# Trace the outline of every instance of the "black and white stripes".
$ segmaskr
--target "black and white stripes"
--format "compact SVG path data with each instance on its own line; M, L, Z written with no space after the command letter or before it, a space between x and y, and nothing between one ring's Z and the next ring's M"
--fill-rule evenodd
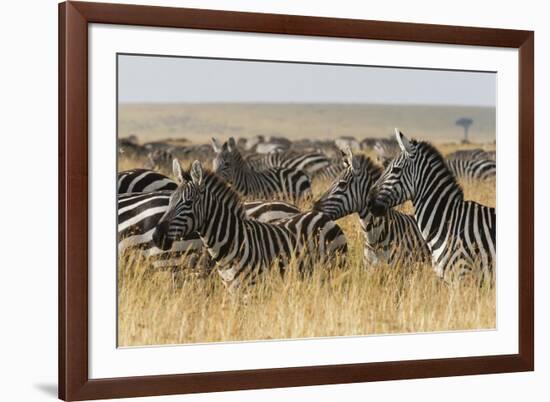
M169 250L163 251L154 245L152 236L155 228L168 208L172 191L154 191L156 192L122 194L118 196L118 232L119 244L118 249L121 256L126 250L139 248L143 256L148 257L154 256L160 260L171 260L202 249L202 243L197 233L192 233L186 236L181 235L182 231L176 218L173 222L172 231L167 235L171 240L171 246ZM296 215L301 212L296 206L280 201L256 201L244 203L244 209L247 217L263 222L270 222ZM153 266L157 268L161 264L153 260ZM206 186L210 185L212 181L206 180Z
M478 180L483 181L496 178L496 161L489 159L477 159L479 160L471 159L467 160L463 159L453 159L445 161L450 170L458 179L471 180Z
M230 184L237 191L244 196L252 196L256 198L266 198L281 197L286 199L295 200L311 195L311 185L309 177L303 171L292 168L268 168L264 170L257 171L253 170L243 158L237 147L233 138L231 138L221 146L213 139L212 143L216 156L213 162L214 171Z
M381 175L382 169L374 164L369 158L362 155L352 155L351 150L347 149L345 159L347 167L315 204L314 209L325 213L332 219L336 220L353 213L358 213L365 240L364 245L364 259L366 267L381 263L394 267L398 266L405 267L429 261L429 251L417 227L414 217L389 209L385 216L375 217L368 208L367 200L371 187Z
M320 170L329 166L331 162L327 156L320 152L295 153L286 151L288 152L274 152L266 154L254 154L250 155L245 158L246 163L254 170L259 171L271 168L284 168L303 171L307 173L310 177Z
M133 169L118 173L117 178L117 194L134 193L140 193L165 190L174 190L178 185L171 179L165 175L148 169Z
M274 264L284 271L292 257L296 255L300 257L300 261L325 260L330 256L336 256L345 252L347 248L345 236L339 227L324 214L316 212L306 212L270 224L248 219L239 196L226 182L212 173L203 171L201 164L196 160L191 167L191 181L187 181L180 172L180 185L173 193L167 210L161 219L153 235L154 243L163 248L169 248L171 244L170 234L176 221L181 229L181 236L197 231L212 257L217 263L219 273L224 281L234 287L253 278L266 269L271 268ZM213 184L209 186L204 185L209 180ZM178 170L179 164L174 165Z
M402 153L390 163L371 191L369 198L369 204L374 214L383 215L390 208L411 199L415 210L415 217L422 236L430 248L432 256L432 264L439 275L448 280L472 271L483 280L489 276L494 270L496 251L496 216L495 209L470 201L465 201L462 189L449 169L443 157L433 146L425 142L410 141L397 130L396 135Z

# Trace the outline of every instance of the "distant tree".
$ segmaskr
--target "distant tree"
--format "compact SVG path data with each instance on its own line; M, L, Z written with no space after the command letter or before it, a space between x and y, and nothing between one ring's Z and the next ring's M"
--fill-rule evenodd
M456 125L463 127L464 131L464 137L463 141L464 143L468 143L469 142L468 135L469 129L473 122L473 120L469 118L462 117L455 122Z

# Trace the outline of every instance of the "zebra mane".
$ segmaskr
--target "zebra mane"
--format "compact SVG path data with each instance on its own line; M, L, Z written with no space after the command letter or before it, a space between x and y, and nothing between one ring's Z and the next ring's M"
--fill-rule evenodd
M414 145L417 150L416 152L420 152L425 155L429 156L444 168L448 173L449 178L460 191L460 192L463 197L463 190L455 175L450 171L447 165L446 160L439 150L430 143L425 141L419 141L412 139L410 144Z
M203 174L205 183L207 183L207 188L211 189L211 194L216 194L220 195L224 197L226 201L230 201L230 204L237 206L239 210L243 215L245 214L243 201L242 201L240 193L235 190L231 185L222 178L215 173L209 170L203 168ZM184 176L187 181L187 175L190 179L189 173L185 172Z
M376 182L383 172L383 168L377 164L369 157L365 155L361 154L353 155L353 159L357 162L359 167L361 171L366 171L371 175L373 182Z

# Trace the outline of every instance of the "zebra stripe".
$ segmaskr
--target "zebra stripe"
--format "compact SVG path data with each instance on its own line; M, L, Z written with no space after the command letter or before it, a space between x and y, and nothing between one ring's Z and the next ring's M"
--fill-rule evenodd
M477 149L461 150L456 151L446 156L447 160L475 160L490 159L494 160L496 155L495 151L486 151L482 149L478 148Z
M392 159L400 153L400 149L397 142L393 139L385 138L383 139L377 139L374 144L373 149L378 157L386 159Z
M117 194L134 193L148 192L152 191L173 190L177 187L177 184L171 179L165 175L148 169L131 169L133 170L122 171L117 174Z
M496 247L496 216L495 209L470 201L465 201L463 191L441 155L433 146L425 142L409 141L403 134L396 130L396 137L402 150L401 154L390 163L371 191L369 198L369 204L373 213L377 215L384 214L387 209L409 200L413 203L417 225L432 254L432 263L437 273L446 280L451 280L456 276L462 276L472 271L484 281L494 270Z
M495 178L496 176L496 161L488 159L470 160L454 159L452 160L447 160L446 162L449 169L457 178L468 180L480 180L482 181Z
M308 173L310 176L329 165L330 161L326 155L316 152L302 153L304 154L289 152L274 152L276 153L264 154L255 154L247 156L245 160L249 167L256 171L265 170L271 168L285 168L304 171Z
M178 220L173 221L174 229L171 233L173 244L169 251L164 251L155 246L152 240L152 236L155 228L168 208L172 191L157 191L157 192L124 194L118 195L118 233L119 243L118 248L120 256L128 249L140 248L144 257L157 257L158 261L153 261L153 267L173 265L185 255L202 249L202 243L197 233L193 233L183 238L179 235ZM245 212L248 217L263 222L269 222L295 215L301 212L296 206L280 201L267 202L257 201L244 203ZM210 183L206 181L208 187Z
M429 251L416 224L415 217L390 209L384 217L375 217L367 207L367 200L369 192L372 186L381 175L382 169L374 164L368 157L361 155L352 155L351 150L347 149L345 158L346 168L314 205L313 209L327 214L331 219L336 220L354 213L358 213L364 236L364 261L367 266L374 264L382 263L394 267L429 262Z
M153 170L170 171L171 169L172 163L174 156L170 149L156 149L148 153L147 157L147 161L145 165L146 168Z
M260 171L254 171L245 161L236 146L234 139L230 138L223 146L219 146L215 139L211 140L216 156L213 162L214 171L233 186L233 188L244 196L253 196L257 198L269 198L277 195L281 195L285 198L293 200L302 198L311 194L311 185L310 180L306 173L299 170L284 168L271 168Z
M315 176L317 179L325 181L332 181L340 175L345 170L346 166L342 158L332 158L329 165L318 171Z
M278 263L279 268L283 273L293 255L297 256L302 269L309 267L312 260L325 261L328 257L344 253L347 249L346 239L340 228L325 214L314 212L301 213L289 218L270 223L259 222L247 218L239 196L226 182L210 172L203 172L200 162L194 161L191 170L192 181L185 181L182 174L178 175L181 184L174 192L168 209L160 221L153 236L155 244L164 248L170 247L170 235L175 221L179 220L184 236L193 231L197 231L212 257L216 261L220 276L232 288L237 287L243 282L254 278L263 271ZM204 182L211 182L208 188ZM175 164L175 169L179 169L179 164Z

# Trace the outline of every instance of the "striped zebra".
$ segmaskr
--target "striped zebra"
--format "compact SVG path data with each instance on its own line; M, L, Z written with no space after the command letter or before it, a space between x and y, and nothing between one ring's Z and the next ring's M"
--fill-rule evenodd
M465 201L463 191L448 167L443 157L430 143L410 141L396 129L396 136L402 153L390 163L371 191L369 198L369 207L375 215L384 215L387 210L408 200L412 201L418 226L431 251L433 266L439 276L450 281L454 278L471 272L482 280L489 278L494 270L496 249L496 216L495 209L470 201Z
M382 263L394 267L400 266L402 267L429 262L429 250L416 224L414 217L389 208L385 216L377 217L372 214L367 206L367 198L372 185L376 182L382 173L382 169L373 163L370 158L363 155L353 155L349 147L345 152L344 160L346 164L346 168L314 205L313 209L327 214L331 219L336 220L354 213L358 213L364 236L364 261L367 266Z
M331 163L327 156L322 153L318 152L299 153L293 152L273 152L275 153L263 154L253 154L246 157L245 160L249 167L256 171L259 171L271 168L285 168L304 171L310 175L310 177L320 170L326 167Z
M233 186L236 190L244 196L252 196L256 198L269 198L278 195L280 195L287 199L294 200L309 196L311 195L311 185L310 180L306 173L299 170L284 168L270 168L260 171L254 171L246 162L239 151L232 136L227 142L220 146L215 139L212 139L212 145L216 155L213 162L214 171Z
M496 155L495 151L486 151L480 148L475 148L477 149L458 150L446 156L447 160L477 160L490 159L494 160Z
M154 257L152 264L154 268L167 267L172 267L180 262L182 257L192 255L197 259L195 254L203 249L202 242L196 232L184 237L179 236L178 221L173 222L174 230L171 234L172 244L169 251L164 251L154 245L152 237L155 227L168 208L172 191L153 191L155 192L122 194L118 196L118 232L119 244L118 249L120 256L128 249L140 249L142 257ZM247 217L263 222L271 222L295 215L301 212L296 206L280 201L266 202L262 201L244 202L244 209ZM209 188L213 181L205 180L205 186ZM189 266L196 265L190 261ZM205 265L209 265L207 260Z
M134 193L168 190L173 190L177 187L177 183L165 175L148 169L131 169L133 170L122 171L117 174L117 194Z
M380 138L375 140L373 147L373 150L379 155L387 157L392 158L396 156L400 153L400 149L398 143L392 138Z
M170 248L173 232L177 230L182 237L195 231L199 233L202 241L217 264L218 272L231 291L243 283L252 280L263 271L276 265L283 274L292 256L297 256L302 271L311 266L307 263L316 260L324 262L329 258L345 253L347 249L346 239L341 229L324 214L316 212L301 213L289 218L270 223L265 223L247 218L239 194L226 182L213 173L203 170L200 162L194 161L191 170L191 181L185 180L178 162L173 164L180 184L177 190L173 192L168 209L160 220L153 235L154 243L161 248ZM213 183L209 186L205 185L209 182Z
M174 158L173 152L169 149L155 149L148 153L147 157L147 161L145 165L145 168L153 170L162 171L171 171L172 162Z
M459 179L472 180L480 180L482 181L495 178L496 176L496 161L489 159L467 160L459 159L454 159L450 160L447 160L446 163L452 173Z
M165 268L173 268L181 262L183 258L188 257L187 265L194 268L200 258L196 253L202 249L202 244L198 236L192 235L185 238L179 238L174 241L170 250L166 251L157 248L152 241L152 234L160 218L167 209L172 191L153 191L155 192L119 194L118 199L118 250L120 258L128 250L140 250L140 255L149 259L152 267L156 269Z
M335 157L330 159L329 165L318 171L315 176L317 179L325 181L332 181L340 175L346 169L346 165L344 160L340 157Z
M485 181L496 177L496 161L488 159L482 160L470 160L454 159L446 161L447 165L456 178L464 180L474 180ZM393 158L384 157L379 155L376 160L385 167L387 167Z

